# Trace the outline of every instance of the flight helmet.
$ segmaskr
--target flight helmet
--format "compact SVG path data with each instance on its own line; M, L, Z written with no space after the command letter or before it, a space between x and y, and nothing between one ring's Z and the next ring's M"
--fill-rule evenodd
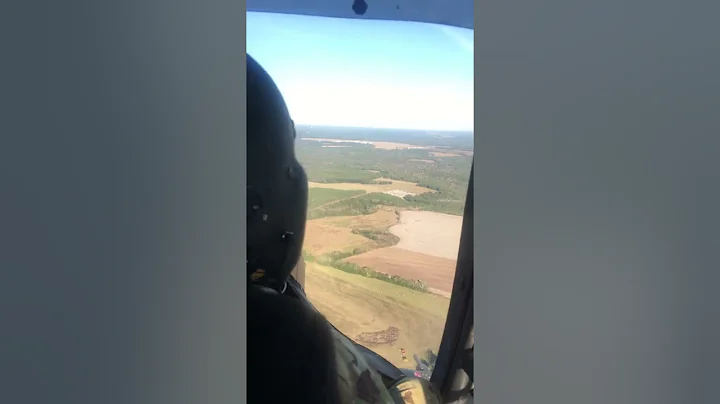
M270 76L251 56L247 55L247 268L250 283L274 289L280 292L284 290L288 277L300 258L304 238L308 199L308 186L306 174L296 158L294 147L296 134L294 125L282 95Z

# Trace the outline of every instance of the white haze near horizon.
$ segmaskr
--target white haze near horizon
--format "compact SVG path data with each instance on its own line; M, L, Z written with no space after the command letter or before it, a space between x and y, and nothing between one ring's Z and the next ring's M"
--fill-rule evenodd
M299 125L361 127L439 131L473 131L473 30L421 23L330 18L294 15L247 12L247 51L271 74L284 96L293 118Z

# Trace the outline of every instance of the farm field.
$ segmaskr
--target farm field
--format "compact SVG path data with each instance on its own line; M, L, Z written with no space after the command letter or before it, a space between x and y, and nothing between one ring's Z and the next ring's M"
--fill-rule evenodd
M322 183L310 182L308 187L315 188L342 190L361 190L367 192L385 192L400 191L405 194L412 195L416 195L435 191L426 187L422 187L410 182L395 180L380 177L375 180L377 183L364 184L358 183Z
M403 143L386 142L378 141L346 140L340 139L315 138L304 138L303 141L312 141L325 143L320 147L327 148L343 148L352 147L351 144L367 145L380 150L428 150L431 156L440 157L449 157L472 156L474 152L466 150L457 150L439 146L421 146Z
M305 250L315 256L319 256L337 251L342 252L351 252L355 249L370 249L379 245L376 241L370 239L360 234L360 230L383 230L397 223L397 215L394 209L385 207L372 214L366 215L329 217L307 221L306 235L304 246ZM359 230L353 232L354 228Z
M422 355L429 349L437 352L441 339L453 284L462 223L462 214L472 160L472 139L469 135L445 134L417 134L349 128L312 128L297 128L301 138L296 147L299 160L307 172L309 183L308 219L303 247L303 263L295 273L302 277L307 297L324 316L344 334L378 353L398 367L414 367L412 354ZM399 349L405 349L410 361L403 360Z
M409 279L419 279L424 281L431 292L448 297L451 293L454 278L456 261L449 259L416 252L397 247L388 247L374 250L345 259L346 261L354 263L363 267L369 267L375 269L376 271Z
M420 353L429 348L437 349L441 340L450 299L426 293L418 292L399 286L378 280L361 277L309 262L306 267L306 294L315 307L334 325L348 337L364 345L379 354L399 368L415 367L412 362L403 362L399 349L404 349L410 353ZM390 341L383 343L372 343L370 337L397 329Z
M442 257L456 261L459 250L460 236L460 230L462 226L462 217L434 212L420 211L400 211L399 216L399 223L389 228L390 232L400 238L397 248L438 257Z
M317 141L329 143L349 143L366 144L371 145L378 149L393 150L400 149L404 149L413 147L417 148L430 149L433 147L429 146L414 146L409 144L401 143L390 142L374 141L350 140L337 139L317 138L305 138L302 140L311 141ZM324 147L339 147L336 145L327 145Z
M360 190L344 190L339 188L331 189L317 189L309 195L308 208L312 210L323 206L334 201L345 199L363 194L366 191ZM314 187L312 184L310 187Z

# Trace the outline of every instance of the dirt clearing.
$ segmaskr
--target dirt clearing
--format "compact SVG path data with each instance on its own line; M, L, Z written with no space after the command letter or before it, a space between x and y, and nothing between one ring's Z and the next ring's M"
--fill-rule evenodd
M458 255L462 222L462 217L458 216L426 211L401 211L398 224L389 228L389 231L399 237L400 241L395 247L434 256L456 260Z
M402 199L403 198L406 196L410 196L414 194L398 190L393 190L383 192L389 195L395 196Z
M427 349L437 352L443 333L449 303L449 299L431 294L413 291L393 284L348 273L311 263L307 263L305 289L307 296L314 306L334 325L344 334L378 353L397 367L406 368L414 368L414 362L403 362L399 348L405 349L410 359L414 353L422 357ZM392 334L390 338L369 338L384 332Z
M466 156L473 156L474 152L473 151L463 150L453 150L453 152L454 152L461 155Z
M434 192L436 191L423 187L421 187L413 183L404 181L392 180L384 178L379 178L375 181L391 182L388 184L370 184L348 183L323 183L309 182L309 188L325 188L343 190L362 190L369 193L376 192L401 191L408 194L416 195L428 192Z
M346 261L370 268L378 272L391 275L396 275L408 279L425 281L428 287L447 294L451 293L454 279L456 260L428 255L395 247L377 249L355 256L347 258Z
M458 157L462 156L460 154L444 152L432 152L430 153L432 156L439 157Z

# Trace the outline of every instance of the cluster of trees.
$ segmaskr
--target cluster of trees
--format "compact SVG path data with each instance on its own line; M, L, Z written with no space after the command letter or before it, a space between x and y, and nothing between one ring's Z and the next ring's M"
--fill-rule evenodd
M427 285L424 281L408 279L398 276L385 274L374 270L370 268L361 266L344 260L355 254L344 252L335 252L317 257L303 250L303 260L306 262L313 262L340 270L349 273L380 280L421 292L427 292Z

